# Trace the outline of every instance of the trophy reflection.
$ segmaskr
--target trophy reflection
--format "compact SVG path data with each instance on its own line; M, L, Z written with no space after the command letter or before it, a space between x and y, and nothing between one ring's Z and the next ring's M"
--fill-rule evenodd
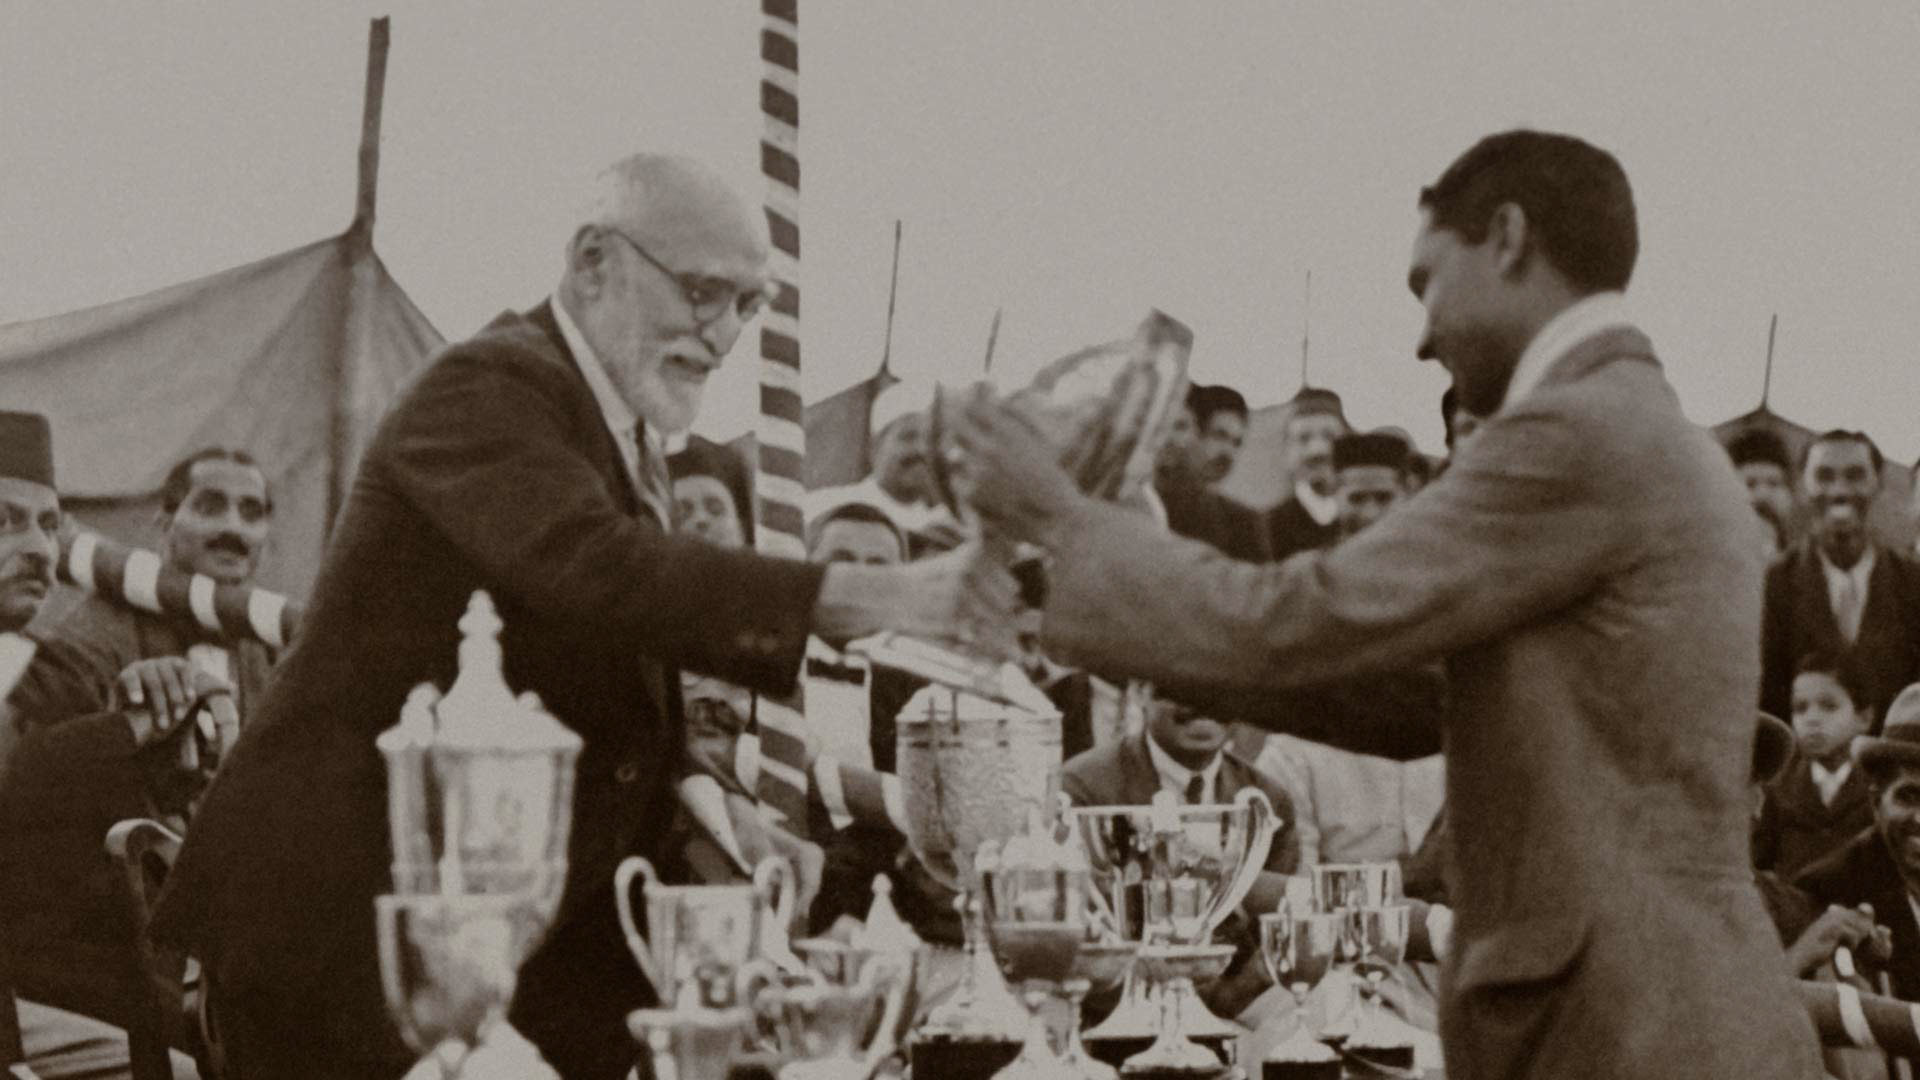
M582 740L543 711L534 694L513 695L504 681L499 637L502 625L486 592L475 592L459 625L458 676L444 698L428 683L416 688L403 707L399 721L375 740L386 762L394 893L375 899L376 933L385 1002L403 1037L443 1077L457 1076L473 1049L506 1036L505 1014L521 963L542 940L564 887L574 771Z
M1075 834L1089 861L1102 931L1111 939L1140 941L1135 963L1135 990L1108 1019L1086 1037L1090 1040L1153 1039L1147 1049L1125 1060L1122 1074L1219 1068L1227 1062L1194 1039L1230 1039L1239 1029L1210 1013L1196 989L1218 978L1232 959L1233 947L1211 944L1214 931L1239 905L1265 863L1276 824L1270 803L1258 789L1246 788L1232 804L1183 805L1170 792L1158 792L1153 805L1076 808L1068 813Z
M750 884L663 885L648 860L635 855L623 861L615 875L616 910L629 951L654 989L661 1006L630 1013L629 1026L651 1055L656 1075L674 1080L719 1080L741 1048L752 1019L747 986L756 970L805 974L805 970L786 948L785 931L796 897L791 869L784 860L769 857L757 867ZM640 891L647 932L642 936L633 908L634 879L644 881Z

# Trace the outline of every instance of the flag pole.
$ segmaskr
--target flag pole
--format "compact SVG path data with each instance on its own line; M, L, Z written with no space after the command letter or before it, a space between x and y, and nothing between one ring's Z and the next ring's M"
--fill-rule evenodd
M899 262L901 246L902 224L901 219L895 219L891 269L883 351L879 373L883 377L891 375L890 366L891 344L895 317Z
M1770 320L1763 381L1763 390L1760 405L1761 411L1768 408L1773 370L1778 317L1776 312L1771 316Z
M996 308L990 327L983 364L983 373L990 374L1001 324L1003 308Z
M1311 269L1306 272L1303 308L1303 333L1301 345L1300 378L1300 387L1304 390L1309 384L1310 326L1311 306Z

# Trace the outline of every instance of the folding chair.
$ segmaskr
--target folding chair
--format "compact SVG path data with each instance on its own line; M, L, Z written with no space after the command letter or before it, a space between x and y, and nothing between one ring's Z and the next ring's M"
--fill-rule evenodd
M204 1080L218 1080L221 1056L207 1020L204 978L192 1010L176 988L182 985L186 960L154 945L147 933L154 904L184 840L158 821L142 818L120 821L108 831L105 848L121 868L126 900L135 932L130 975L145 991L126 1028L132 1080L170 1080L173 1075L169 1055L169 1033L185 1027L201 1036L201 1052L196 1053Z

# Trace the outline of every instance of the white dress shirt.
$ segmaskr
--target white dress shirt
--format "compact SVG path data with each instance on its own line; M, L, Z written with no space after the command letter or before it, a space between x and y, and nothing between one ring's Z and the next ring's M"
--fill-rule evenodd
M1818 555L1827 585L1831 611L1844 638L1851 644L1857 639L1868 596L1868 585L1876 561L1873 546L1869 544L1864 553L1851 568L1843 570L1830 563L1823 551ZM1851 590L1854 602L1849 607L1847 595Z
M1319 494L1306 482L1297 482L1294 488L1295 496L1309 516L1315 523L1323 527L1331 525L1338 516L1339 502L1337 496Z
M1843 760L1837 768L1829 769L1818 761L1810 762L1811 778L1819 793L1823 805L1831 806L1850 774L1852 765L1851 761Z
M652 487L647 483L639 437L639 419L614 386L604 366L571 317L559 296L553 295L550 305L563 338L586 382L619 449L630 481L665 529L671 530L671 508L665 504L655 505L655 499L647 496ZM650 425L646 427L647 454L655 461L664 462L665 447L657 431ZM670 492L661 494L670 499Z
M1623 292L1603 291L1585 297L1564 309L1539 330L1526 347L1515 367L1501 406L1503 410L1522 399L1536 388L1552 365L1584 340L1606 329L1633 326Z

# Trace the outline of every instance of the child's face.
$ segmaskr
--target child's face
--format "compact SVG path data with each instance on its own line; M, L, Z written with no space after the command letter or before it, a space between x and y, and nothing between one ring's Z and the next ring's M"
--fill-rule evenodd
M1827 761L1845 754L1853 738L1868 732L1868 715L1856 706L1844 688L1829 673L1805 672L1795 678L1792 689L1792 723L1801 752L1810 758Z

